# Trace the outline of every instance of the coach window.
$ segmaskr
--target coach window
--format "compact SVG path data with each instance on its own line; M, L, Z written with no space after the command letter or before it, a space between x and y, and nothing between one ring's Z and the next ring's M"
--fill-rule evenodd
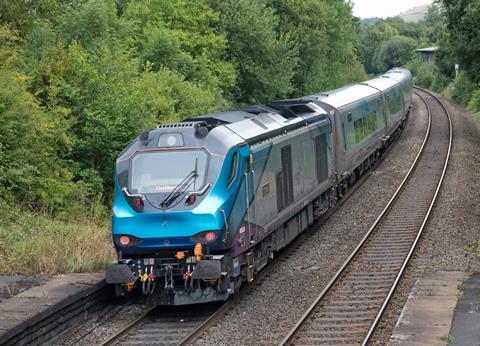
M389 93L387 97L389 106L390 114L392 116L396 114L401 110L402 106L402 102L399 93L395 90L394 90Z
M231 184L234 180L236 176L237 171L238 157L238 153L236 152L233 154L229 177L227 182L227 186L230 186Z

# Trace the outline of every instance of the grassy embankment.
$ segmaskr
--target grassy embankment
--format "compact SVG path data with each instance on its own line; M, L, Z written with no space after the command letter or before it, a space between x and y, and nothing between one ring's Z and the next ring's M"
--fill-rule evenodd
M49 276L60 273L71 272L83 272L100 270L114 258L114 253L111 241L110 228L108 222L100 223L93 223L86 221L55 220L41 214L34 214L23 211L14 210L6 212L4 208L0 216L0 273L10 275L20 274L41 275Z

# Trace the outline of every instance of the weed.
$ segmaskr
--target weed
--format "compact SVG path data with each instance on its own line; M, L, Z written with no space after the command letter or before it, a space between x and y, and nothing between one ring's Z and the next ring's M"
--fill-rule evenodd
M480 240L477 240L473 242L469 244L467 244L464 248L465 250L472 253L477 256L480 257Z
M456 339L453 336L449 335L445 335L441 337L441 340L446 342L449 343L453 342Z

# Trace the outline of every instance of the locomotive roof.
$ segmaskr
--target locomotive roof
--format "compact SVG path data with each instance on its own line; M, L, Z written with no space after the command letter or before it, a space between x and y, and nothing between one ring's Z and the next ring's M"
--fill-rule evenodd
M300 99L274 101L269 104L263 104L251 106L245 109L214 113L189 119L188 121L193 121L204 122L208 124L214 124L212 134L217 132L216 127L222 127L229 130L248 143L256 143L265 139L305 126L310 123L318 122L326 119L326 111L316 104L308 100Z
M400 68L395 68L386 72L383 76L393 79L400 82L411 77L411 73L408 70Z

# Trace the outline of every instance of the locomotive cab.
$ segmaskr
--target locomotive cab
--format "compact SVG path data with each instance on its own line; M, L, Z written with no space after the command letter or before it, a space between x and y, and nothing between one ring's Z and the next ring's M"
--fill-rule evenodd
M188 122L160 126L155 130L145 132L130 145L119 157L116 164L116 182L112 221L113 242L119 259L106 270L106 281L116 285L118 295L122 295L139 285L144 293L153 293L155 285L159 283L165 288L159 298L161 304L192 304L192 291L198 291L194 302L225 300L234 289L226 274L233 272L233 258L225 252L233 241L228 232L227 216L241 183L241 157L248 156L248 148L241 145L242 140L229 132L227 141L224 128L210 128L203 122ZM184 291L190 291L183 296Z

